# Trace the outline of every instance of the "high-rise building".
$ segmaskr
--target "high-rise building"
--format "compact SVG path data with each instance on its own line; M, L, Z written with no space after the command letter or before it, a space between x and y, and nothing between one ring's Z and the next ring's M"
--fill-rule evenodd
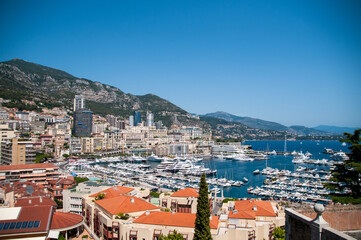
M35 153L33 145L33 142L29 141L22 141L16 138L11 139L7 140L1 142L1 164L4 165L13 165L30 164L35 162Z
M150 127L151 126L153 125L154 121L154 114L150 112L147 112L146 119L146 126Z
M91 111L87 110L78 110L74 112L73 127L73 135L77 136L78 137L90 137L92 132L92 126L93 114Z
M106 115L106 118L108 122L110 125L110 126L120 129L125 129L125 122L119 119L119 118L112 115ZM134 124L134 119L133 121L133 126Z
M134 116L129 116L129 126L134 126Z
M141 112L139 111L135 111L134 114L134 126L139 126L137 125L141 123Z
M75 95L74 102L73 110L74 112L78 110L85 109L86 105L85 104L85 100L83 96L81 95Z
M162 121L159 121L155 123L156 127L156 129L161 129L163 124L162 125Z

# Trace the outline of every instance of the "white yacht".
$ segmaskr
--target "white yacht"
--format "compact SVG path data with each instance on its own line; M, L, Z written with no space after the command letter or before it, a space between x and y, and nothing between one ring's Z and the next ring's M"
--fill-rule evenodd
M161 162L163 159L160 157L159 157L153 153L147 158L147 161L157 162Z

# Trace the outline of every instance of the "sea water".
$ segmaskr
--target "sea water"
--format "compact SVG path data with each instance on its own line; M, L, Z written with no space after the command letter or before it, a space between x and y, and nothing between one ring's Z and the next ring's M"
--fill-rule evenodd
M251 197L253 196L247 193L247 188L251 186L255 187L262 185L266 178L266 176L261 174L254 175L253 171L257 169L261 170L267 167L269 167L294 171L300 164L292 164L293 156L289 155L288 156L278 155L270 155L268 160L256 160L251 162L247 162L227 160L212 159L204 160L205 166L217 171L216 177L221 178L225 177L233 180L242 181L245 176L249 181L240 187L231 187L223 188L224 197L244 198L242 197ZM323 153L324 148L330 148L337 151L349 152L348 147L340 145L342 143L338 141L287 141L287 151L290 152L295 151L299 152L302 151L303 153L310 152L312 155L311 159L330 159L330 155ZM280 151L284 151L284 141L246 141L244 145L251 145L255 151L274 151L272 150ZM301 166L321 169L327 169L330 167L305 164Z

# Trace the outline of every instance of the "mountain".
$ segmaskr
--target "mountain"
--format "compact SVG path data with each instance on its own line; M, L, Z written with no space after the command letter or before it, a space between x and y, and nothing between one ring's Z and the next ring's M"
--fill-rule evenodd
M221 119L232 122L236 122L241 123L251 128L256 129L268 130L279 131L286 131L293 134L297 135L310 136L327 136L332 135L332 133L302 126L292 126L288 127L278 123L249 117L242 117L230 114L222 111L217 111L219 112L208 113L203 116L213 117Z
M334 134L343 135L344 132L353 133L356 129L360 129L360 127L356 128L344 127L333 126L325 125L320 125L316 127L313 128L315 129L323 131L326 131Z
M225 112L219 111L218 112L210 113L205 114L204 116L209 116L218 118L233 122L238 122L243 124L251 128L267 130L284 131L289 131L289 128L285 126L275 122L267 121L255 118L247 117L242 117L230 114Z
M73 76L63 71L18 59L13 60L0 63L0 97L11 101L2 105L9 107L16 107L20 109L41 111L41 107L47 107L64 106L71 110L74 96L82 94L85 98L87 107L94 112L102 115L111 114L125 118L132 114L135 109L143 112L150 111L154 113L155 120L162 120L165 125L171 125L175 114L179 121L186 124L188 123L198 125L204 124L181 108L164 99L152 94L140 96L125 93L119 89L115 87L86 79Z
M256 129L251 128L241 123L237 122L228 121L224 119L208 116L200 116L200 120L208 123L211 127L213 136L221 137L224 139L232 139L255 140L283 140L286 133L281 131L268 130Z
M291 129L288 131L296 135L307 136L329 136L333 135L332 133L325 131L318 130L316 129L310 128L303 126L290 126L289 128Z

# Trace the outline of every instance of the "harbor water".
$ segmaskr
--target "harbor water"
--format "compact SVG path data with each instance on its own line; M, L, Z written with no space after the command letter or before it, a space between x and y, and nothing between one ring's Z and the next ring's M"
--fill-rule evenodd
M267 167L276 168L280 170L288 170L293 172L300 166L320 170L328 170L329 166L325 165L305 164L306 163L297 164L291 163L295 156L291 155L280 155L268 155L269 159L267 160L242 161L217 159L213 158L206 158L196 164L202 164L207 168L217 171L214 177L219 179L224 178L236 181L243 181L245 184L241 186L223 186L223 193L224 197L234 198L255 197L255 196L247 193L247 188L252 187L254 188L262 186L267 177L266 175L258 174L254 174L254 170L262 170ZM335 151L349 152L348 146L344 146L338 141L286 141L287 153L295 151L305 153L307 152L312 154L311 159L317 160L320 159L330 159L331 155L323 153L325 148L334 150ZM246 145L251 145L253 150L257 151L278 152L283 152L285 149L285 141L248 141L243 144ZM153 162L147 161L147 165L154 170L160 162ZM99 166L108 167L108 163L102 162L104 163L98 163ZM137 176L137 173L133 172L130 176ZM179 187L181 186L176 184L172 187ZM244 181L246 177L249 181ZM195 183L193 187L198 186ZM212 176L208 176L210 179ZM221 188L219 185L217 188Z
M257 160L249 162L213 159L204 160L205 166L217 171L217 178L224 178L235 180L242 181L245 176L249 181L240 187L231 187L223 188L224 196L233 198L254 197L254 196L247 193L247 188L251 186L255 187L257 186L261 186L267 177L261 174L254 175L253 171L257 169L261 170L267 167L269 167L294 171L300 164L292 164L293 156L289 155L288 156L280 155L270 155L268 160ZM287 141L287 151L291 152L295 151L304 153L308 152L312 154L312 159L330 159L330 155L322 152L326 147L337 151L349 152L347 146L342 146L340 141ZM285 141L246 141L244 145L251 145L255 151L284 151ZM321 166L302 164L302 166L306 167L322 169L328 169L329 167L325 166Z

